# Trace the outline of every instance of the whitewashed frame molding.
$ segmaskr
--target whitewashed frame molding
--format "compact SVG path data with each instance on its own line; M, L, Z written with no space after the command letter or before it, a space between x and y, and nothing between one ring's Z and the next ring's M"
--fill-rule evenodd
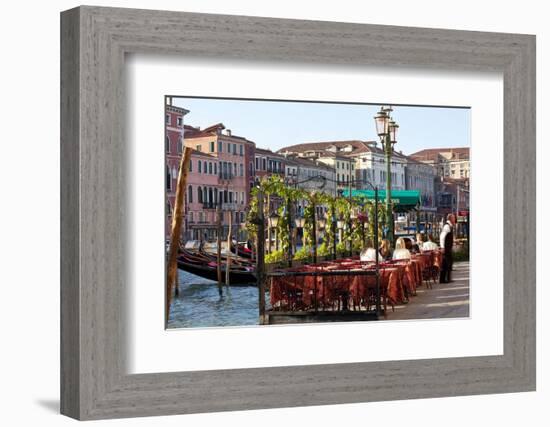
M89 7L85 6L63 12L61 16L61 412L79 420L237 410L526 391L535 390L535 36L527 35L477 32L158 11ZM125 290L128 285L126 228L127 148L125 138L125 91L124 60L127 53L166 54L197 58L218 58L271 61L307 64L372 65L503 72L504 88L504 200L504 261L503 355L453 358L150 374L126 374L127 335Z

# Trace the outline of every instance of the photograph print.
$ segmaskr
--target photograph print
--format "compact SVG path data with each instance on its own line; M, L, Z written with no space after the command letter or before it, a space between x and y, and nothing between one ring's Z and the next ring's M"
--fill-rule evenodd
M167 329L251 326L306 323L468 318L470 314L470 107L443 107L373 103L346 103L288 100L235 99L179 96L165 96L165 175L166 325Z

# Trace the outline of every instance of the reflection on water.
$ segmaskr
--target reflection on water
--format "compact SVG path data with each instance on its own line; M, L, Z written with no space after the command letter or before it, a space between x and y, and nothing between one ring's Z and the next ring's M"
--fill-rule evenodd
M223 287L223 296L219 297L217 283L180 270L178 270L179 275L180 291L179 296L173 299L167 328L212 327L225 326L259 325L258 311L258 291L255 286L233 287Z

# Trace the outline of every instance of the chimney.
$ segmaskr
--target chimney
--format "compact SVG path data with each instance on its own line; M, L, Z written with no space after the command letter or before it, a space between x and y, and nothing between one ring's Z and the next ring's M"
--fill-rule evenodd
M226 129L226 132L227 136L231 136L231 129Z

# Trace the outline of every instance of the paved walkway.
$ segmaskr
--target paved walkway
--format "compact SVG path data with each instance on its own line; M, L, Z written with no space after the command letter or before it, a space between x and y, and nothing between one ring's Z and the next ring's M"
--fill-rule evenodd
M453 282L445 284L435 283L431 289L427 289L424 283L417 291L417 295L410 298L409 304L395 306L395 312L391 312L391 307L388 307L387 320L425 319L444 318L456 318L469 316L469 298L470 294L469 277L469 262L455 262L453 268L452 276Z

